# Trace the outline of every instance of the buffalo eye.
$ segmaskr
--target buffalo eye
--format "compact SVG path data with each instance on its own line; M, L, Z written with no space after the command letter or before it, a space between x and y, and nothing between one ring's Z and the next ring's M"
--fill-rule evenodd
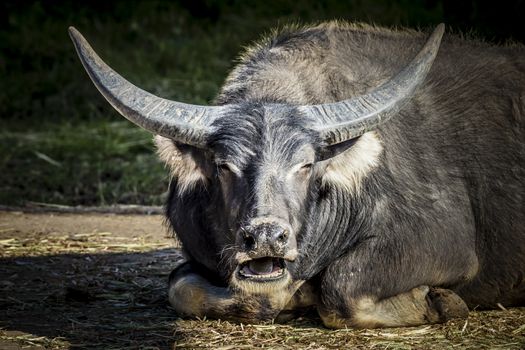
M218 163L217 166L219 173L228 173L232 171L230 167L227 163Z
M241 177L241 172L240 170L235 164L228 162L221 161L216 163L217 169L217 174L220 175L226 175L233 174L237 177Z
M313 165L313 163L306 163L299 168L298 173L304 175L306 175L310 173L312 169Z

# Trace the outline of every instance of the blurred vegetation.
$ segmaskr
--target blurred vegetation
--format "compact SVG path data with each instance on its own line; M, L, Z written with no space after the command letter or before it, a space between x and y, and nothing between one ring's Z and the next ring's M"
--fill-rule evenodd
M94 205L121 203L161 204L163 194L167 188L167 174L154 155L151 135L123 120L96 91L80 64L67 34L67 26L73 25L82 32L105 61L131 81L145 89L163 97L198 104L210 104L240 50L274 27L291 22L308 22L332 19L343 19L371 22L388 26L428 27L443 21L459 30L475 32L493 42L502 42L508 39L524 41L525 0L511 1L499 7L488 1L412 0L301 1L291 0L233 0L221 1L199 0L163 1L22 1L4 0L0 6L0 204L22 205L28 201Z

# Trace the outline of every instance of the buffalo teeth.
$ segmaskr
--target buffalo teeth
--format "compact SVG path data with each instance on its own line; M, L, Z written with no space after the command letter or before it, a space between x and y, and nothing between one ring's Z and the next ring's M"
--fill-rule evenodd
M240 272L243 276L252 278L257 279L264 279L273 277L277 277L283 274L285 272L281 269L274 272L268 274L260 275L251 274L247 274L242 270L240 270Z
M269 257L257 258L259 259L250 260L240 265L238 269L238 275L247 278L254 280L258 279L262 281L269 280L273 280L277 279L281 277L286 273L285 269L284 262L282 258Z

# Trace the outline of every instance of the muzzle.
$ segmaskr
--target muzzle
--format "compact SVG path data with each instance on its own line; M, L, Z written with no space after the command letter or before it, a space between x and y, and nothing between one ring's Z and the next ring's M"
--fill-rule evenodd
M295 236L292 231L291 227L286 223L276 220L265 220L264 222L256 223L242 227L239 231L237 237L237 243L240 250L236 256L238 265L237 272L237 278L253 280L264 282L281 279L286 273L286 261L293 261L297 256L297 245Z

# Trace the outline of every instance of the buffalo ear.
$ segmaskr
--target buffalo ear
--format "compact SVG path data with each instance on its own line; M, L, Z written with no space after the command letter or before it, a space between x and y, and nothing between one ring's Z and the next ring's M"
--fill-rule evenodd
M359 140L360 136L359 137L353 138L336 144L325 146L320 153L318 161L323 161L331 158L334 157L347 150L351 147Z
M157 149L157 153L159 157L169 168L172 177L176 178L179 192L181 194L186 191L194 188L197 183L206 183L211 176L212 168L208 153L203 149L175 142L171 139L158 135L154 139Z

